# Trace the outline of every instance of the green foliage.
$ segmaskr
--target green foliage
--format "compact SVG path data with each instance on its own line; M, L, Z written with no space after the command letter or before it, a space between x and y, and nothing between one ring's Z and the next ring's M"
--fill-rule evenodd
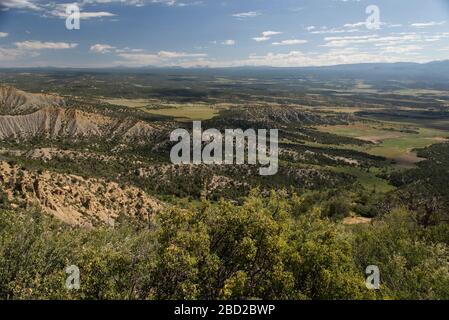
M343 218L349 216L351 208L347 198L343 197L335 197L325 203L324 215L328 217L335 218Z
M66 226L35 210L24 212L0 210L0 299L375 299L382 298L405 299L449 299L448 245L443 229L425 229L419 226L412 215L403 210L396 211L370 225L360 227L347 227L323 217L319 209L302 210L303 198L282 191L264 196L254 189L240 207L226 200L215 203L206 202L183 209L172 207L159 214L150 226L120 218L115 227L103 227L91 230ZM371 291L365 287L365 268L372 264L379 265L381 272L381 291ZM65 268L71 265L80 267L81 289L69 291L65 287L66 277Z
M449 182L448 178L449 166L449 143L441 143L419 150L418 156L428 159L419 163L417 168L401 172L396 172L390 175L390 179L393 184L399 187L397 194L397 201L412 210L417 211L419 222L424 225L429 226L437 225L441 222L449 222Z
M393 212L380 221L376 221L373 225L360 227L354 234L355 238L354 246L355 250L355 259L360 266L367 265L377 265L381 271L382 292L388 297L399 299L449 299L449 247L442 243L434 242L433 239L426 241L433 231L420 227L416 220L416 216L409 213L405 210L401 209Z

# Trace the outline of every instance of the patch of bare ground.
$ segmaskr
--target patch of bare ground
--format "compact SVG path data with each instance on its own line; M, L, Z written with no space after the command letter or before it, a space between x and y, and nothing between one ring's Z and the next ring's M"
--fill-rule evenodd
M375 144L379 144L383 141L389 139L401 138L401 134L398 134L392 133L390 134L384 134L377 136L360 136L355 138L363 141L370 142L371 142Z
M394 158L394 159L397 164L398 165L402 167L414 167L415 165L416 164L427 159L419 157L418 157L416 152L411 152L411 151L404 154Z
M345 225L354 225L363 224L367 224L371 223L372 219L363 217L353 216L355 217L348 217L344 218L342 223Z

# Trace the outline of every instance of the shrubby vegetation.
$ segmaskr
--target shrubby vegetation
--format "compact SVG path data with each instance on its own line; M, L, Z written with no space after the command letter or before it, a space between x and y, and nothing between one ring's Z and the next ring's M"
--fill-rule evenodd
M392 173L389 178L394 185L400 188L396 195L397 201L407 204L410 209L418 212L418 217L421 223L425 225L436 225L442 222L449 223L449 182L448 178L449 170L449 143L441 143L417 151L419 156L428 159L419 163L417 168L401 172Z
M0 299L232 299L449 299L449 249L447 224L425 228L419 225L415 215L402 209L397 209L368 225L348 227L326 217L327 213L313 207L305 209L303 197L280 192L264 197L255 189L240 207L225 200L214 204L206 201L186 209L172 207L157 215L153 221L131 221L124 217L119 218L115 227L103 227L92 230L73 228L56 221L35 209L21 212L5 208L0 210ZM381 271L381 291L371 291L365 288L365 268L371 264L378 265ZM77 265L81 272L81 289L70 291L65 288L66 274L64 270L68 265Z

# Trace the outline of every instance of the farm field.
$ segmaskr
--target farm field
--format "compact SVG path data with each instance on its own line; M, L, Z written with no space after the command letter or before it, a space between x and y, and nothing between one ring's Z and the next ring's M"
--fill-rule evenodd
M207 120L213 118L219 114L219 109L212 107L204 105L181 105L167 108L154 109L148 108L144 108L145 111L150 114L166 116L172 117L176 120L181 122L197 120Z
M395 190L395 187L391 185L388 181L377 176L380 173L379 170L373 167L366 170L354 167L331 167L330 169L336 172L340 172L349 174L356 177L358 182L367 190L382 193L387 193L391 191Z
M101 98L100 101L110 104L115 105L128 107L133 108L141 108L146 106L152 103L157 102L157 100L141 99L131 99L113 98L107 99Z
M217 116L219 112L224 107L214 107L207 104L188 104L190 103L182 104L165 103L155 99L101 99L101 101L113 105L129 107L138 109L150 114L171 117L178 121L207 120Z
M440 143L446 141L445 137L449 136L449 131L434 129L405 126L402 124L386 123L382 124L369 122L360 122L347 125L327 126L323 126L317 127L320 131L358 139L373 143L363 147L353 146L354 149L366 152L373 155L382 156L395 161L397 166L402 167L412 167L417 163L425 159L417 156L415 149L426 147L436 143Z

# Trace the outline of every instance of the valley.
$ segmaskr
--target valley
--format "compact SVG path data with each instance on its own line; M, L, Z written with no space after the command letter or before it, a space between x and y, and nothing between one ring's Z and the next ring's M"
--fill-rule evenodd
M267 193L271 189L287 188L293 192L304 193L330 188L350 190L358 185L367 192L394 193L396 188L387 177L392 174L415 168L428 159L418 156L418 150L446 142L449 131L411 117L414 113L425 114L426 119L445 112L433 107L424 112L419 100L422 94L436 101L445 93L440 90L416 91L404 89L389 102L397 98L398 107L391 107L388 112L394 115L387 121L380 120L383 108L370 100L372 95L384 96L388 94L368 80L354 82L354 90L347 90L344 98L352 101L360 98L361 88L368 88L366 100L355 106L342 102L340 84L314 82L298 83L298 89L305 85L319 85L329 88L314 95L291 89L291 82L268 80L253 74L250 82L240 75L240 71L218 76L199 71L193 76L166 74L162 70L156 71L159 83L153 82L153 74L139 73L135 74L73 71L56 73L58 79L71 85L61 87L55 86L54 73L34 72L17 74L5 73L1 93L0 135L3 158L37 170L46 170L92 176L118 183L130 184L163 201L174 201L173 196L198 201L204 197L217 200L222 197L239 201L255 187ZM254 176L255 168L250 166L174 166L170 164L169 151L173 144L168 140L171 130L178 127L189 129L193 120L202 120L204 128L275 128L280 130L280 169L278 175L270 179ZM48 87L37 94L20 90L30 89L34 79L47 79ZM105 92L101 84L112 81L121 89ZM404 108L403 99L411 100L406 119L398 118ZM95 85L96 95L80 94L80 90L86 92ZM267 83L278 91L264 93ZM234 95L227 97L226 86L232 86ZM292 77L292 73L283 70L287 77ZM350 214L357 216L359 212L350 210ZM334 96L329 96L333 89L338 93ZM134 93L124 93L129 87ZM283 89L288 84L289 92ZM232 84L239 84L238 90Z
M418 88L408 81L384 82L361 73L359 79L327 70L287 70L248 69L186 70L181 69L127 70L0 70L0 202L3 234L16 234L29 239L32 248L44 231L55 249L51 266L39 261L50 284L55 286L62 261L69 259L59 242L83 249L73 257L102 289L75 293L46 291L25 266L22 289L12 294L13 274L0 285L0 296L6 292L16 297L121 298L130 290L132 299L159 299L272 298L313 299L346 297L375 299L447 296L447 262L449 195L448 138L447 84L437 83L431 88ZM279 133L279 169L274 176L260 176L258 165L172 164L169 153L175 143L169 140L174 129L184 129L191 133L193 120L201 120L202 130L213 129L277 129ZM439 288L431 278L424 293L397 289L396 283L409 280L403 274L433 264L442 284ZM383 292L370 292L362 287L364 265L374 262L391 272ZM104 261L111 263L126 280L107 284L98 279L95 272L111 273ZM341 283L330 285L321 273L330 271L341 266ZM0 236L2 255L13 254L14 240ZM394 270L390 254L409 261L411 268ZM403 247L398 243L390 248L384 243L393 243L397 233L406 234ZM280 289L274 292L265 288L264 281L278 284ZM327 261L319 267L307 260L316 258ZM410 246L421 253L418 258L410 256ZM376 252L379 242L389 254ZM138 267L133 281L130 264Z

